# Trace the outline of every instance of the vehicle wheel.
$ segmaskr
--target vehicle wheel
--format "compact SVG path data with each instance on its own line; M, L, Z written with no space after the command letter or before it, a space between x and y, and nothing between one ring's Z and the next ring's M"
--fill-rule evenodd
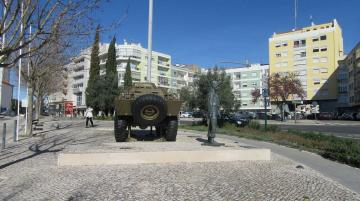
M115 138L116 142L125 142L128 136L127 129L126 131L127 124L125 120L122 120L115 118L114 123L114 130Z
M148 94L138 97L134 102L132 108L133 119L140 125L156 125L158 124L165 119L167 111L166 103L162 97L152 94Z
M168 141L176 141L177 132L178 128L178 120L176 119L170 119L168 122L165 133L165 139Z

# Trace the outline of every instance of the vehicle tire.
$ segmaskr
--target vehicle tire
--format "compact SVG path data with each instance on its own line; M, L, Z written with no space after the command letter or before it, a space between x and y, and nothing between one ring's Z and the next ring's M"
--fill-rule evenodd
M163 98L157 95L151 94L147 94L139 97L134 101L132 108L132 112L134 121L140 125L144 125L148 126L153 125L157 125L165 119L167 111L166 103Z
M115 118L114 123L114 130L115 138L116 142L125 142L128 136L127 129L126 131L127 126L127 122L124 120L119 119Z
M178 126L178 120L176 119L170 119L168 122L165 133L165 136L164 136L167 141L176 141Z

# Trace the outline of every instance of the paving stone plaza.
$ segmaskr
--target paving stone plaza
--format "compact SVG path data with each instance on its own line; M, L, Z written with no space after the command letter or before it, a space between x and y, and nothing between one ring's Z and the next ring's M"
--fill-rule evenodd
M112 122L96 122L97 126L93 128L84 128L84 122L72 121L66 128L44 133L30 139L24 139L14 144L10 144L0 155L0 200L159 200L360 200L360 195L351 191L338 183L307 167L301 168L295 168L298 164L291 160L272 153L270 161L246 161L199 163L149 164L101 166L73 166L57 167L57 154L72 152L80 153L87 152L129 152L153 150L161 151L174 150L215 149L237 149L252 148L238 141L232 141L218 138L217 140L226 144L226 147L205 147L200 145L206 136L196 133L180 131L177 142L142 142L114 143Z

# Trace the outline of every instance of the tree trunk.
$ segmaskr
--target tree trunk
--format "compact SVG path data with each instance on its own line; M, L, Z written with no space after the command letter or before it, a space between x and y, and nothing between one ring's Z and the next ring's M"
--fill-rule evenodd
M39 119L40 109L41 100L38 100L42 98L38 97L35 103L35 119Z
M30 85L28 88L28 104L27 121L27 131L26 135L31 136L32 136L32 132L33 124L32 126L33 118L33 89Z

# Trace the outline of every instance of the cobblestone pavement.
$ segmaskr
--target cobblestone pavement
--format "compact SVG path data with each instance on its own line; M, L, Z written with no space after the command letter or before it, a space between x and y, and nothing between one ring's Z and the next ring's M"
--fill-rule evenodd
M91 150L102 151L133 151L139 149L152 150L154 144L158 143L162 150L193 149L201 142L195 134L179 132L179 142L173 143L165 142L153 142L143 143L133 142L115 145L110 122L97 122L98 126L94 128L84 128L83 124L79 124L44 134L35 138L21 140L17 143L11 145L0 154L0 200L156 200L360 200L360 195L353 192L339 184L306 167L302 168L296 168L297 164L289 159L273 154L271 161L249 161L210 163L191 163L163 164L101 166L67 167L57 167L57 153L62 152L82 152ZM240 143L217 139L229 145L224 148L252 148ZM138 145L140 144L147 144L148 148Z

